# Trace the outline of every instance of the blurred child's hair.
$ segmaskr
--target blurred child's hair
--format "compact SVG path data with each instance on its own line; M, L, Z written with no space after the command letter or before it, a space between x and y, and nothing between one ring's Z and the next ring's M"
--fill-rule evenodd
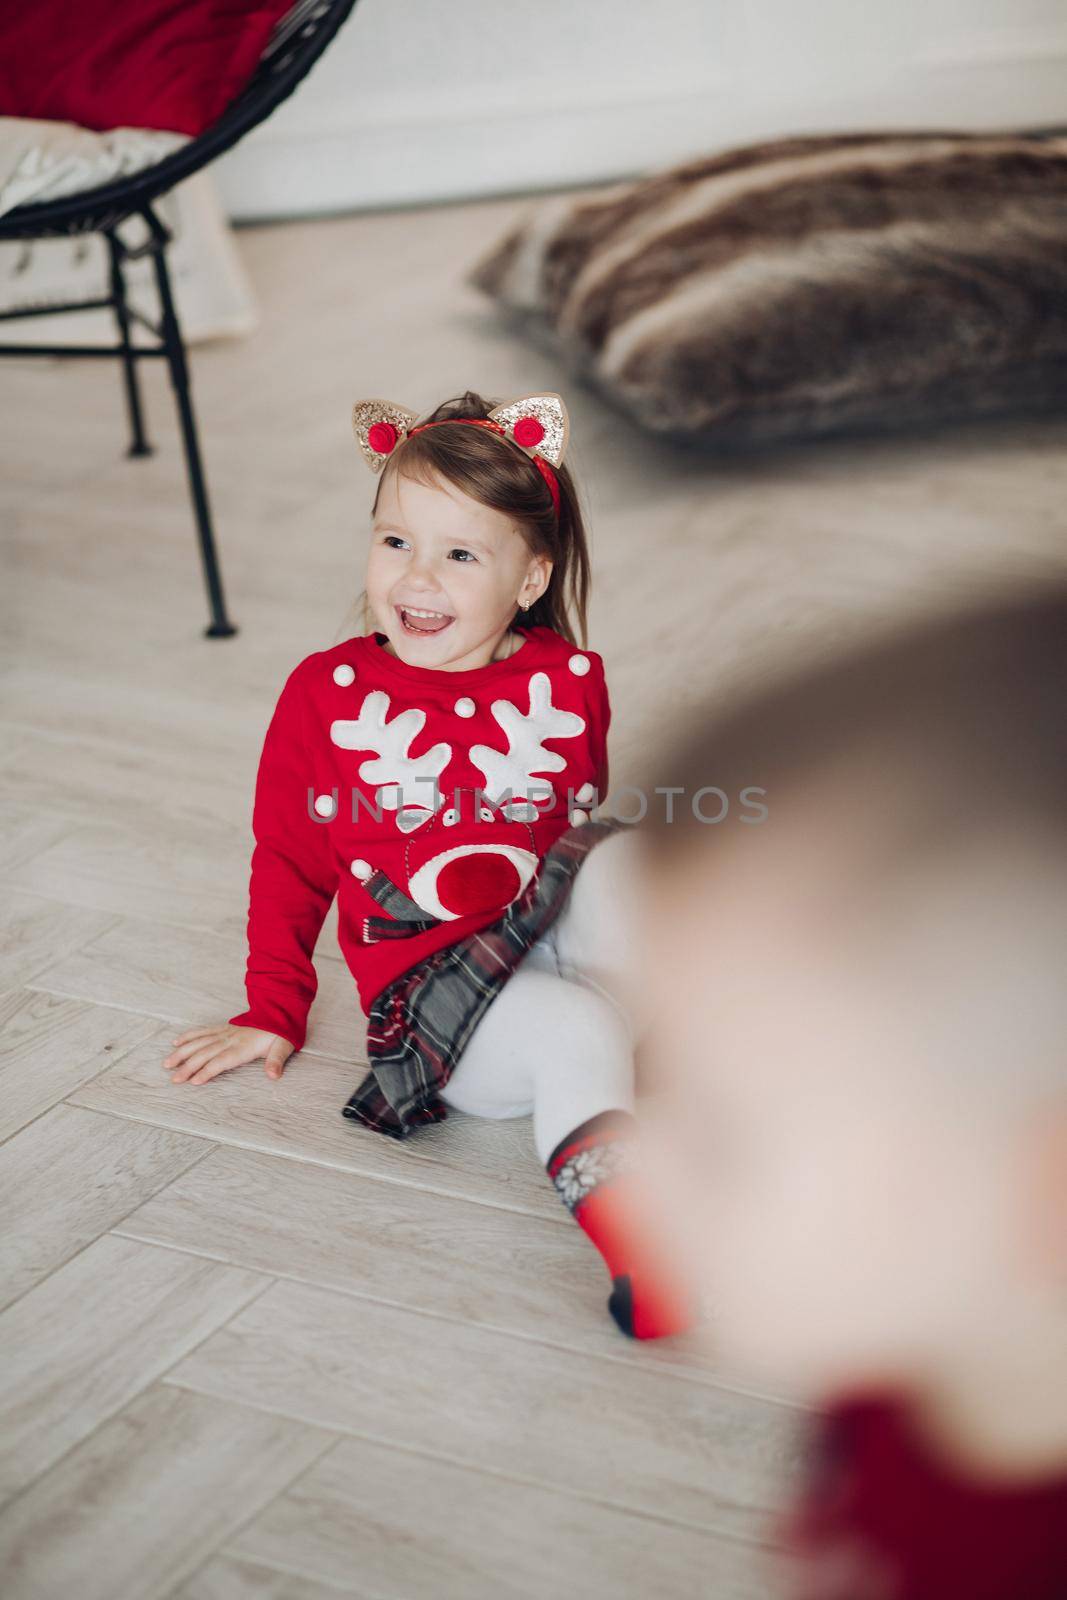
M988 836L992 849L1010 836L1048 852L1049 869L1063 870L1067 843L1067 587L1029 586L896 628L763 687L724 709L693 713L686 732L652 754L647 785L650 796L656 784L683 788L668 822L665 807L650 805L641 832L658 868L693 866L693 850L710 855L727 836L757 843L763 829L773 828L776 809L806 790L816 793L822 815L853 825L857 807L878 796L864 846L873 876L946 859L954 848ZM708 784L725 792L731 808L721 823L702 822L693 812L691 795ZM737 799L745 787L763 789L764 821L747 824ZM715 810L705 799L697 809Z
M521 626L547 625L571 643L586 647L590 564L585 528L575 483L566 463L555 469L561 495L558 520L550 490L541 475L517 447L486 429L466 427L435 427L402 440L383 470L371 511L373 517L386 473L392 471L431 486L436 478L444 478L477 501L514 519L532 554L543 554L554 563L546 591L518 618ZM502 401L488 400L470 389L460 397L444 402L419 422L446 421L452 418L483 418ZM360 597L362 631L369 632L372 625L365 590ZM579 638L572 629L572 619L577 626Z

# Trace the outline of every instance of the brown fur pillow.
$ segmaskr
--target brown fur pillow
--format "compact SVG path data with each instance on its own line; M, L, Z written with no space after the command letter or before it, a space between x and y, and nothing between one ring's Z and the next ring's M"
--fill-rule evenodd
M536 204L472 270L469 279L532 330L545 333L576 371L651 432L735 443L852 429L895 427L1015 409L1046 409L1067 404L1067 135L934 133L806 137L759 144L696 160L633 183Z

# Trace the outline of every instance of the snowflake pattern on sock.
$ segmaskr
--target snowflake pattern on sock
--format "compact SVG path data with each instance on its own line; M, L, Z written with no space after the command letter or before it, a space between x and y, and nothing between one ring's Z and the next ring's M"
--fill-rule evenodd
M637 1167L637 1153L634 1140L628 1138L618 1138L592 1145L580 1150L566 1160L554 1175L552 1180L565 1205L572 1215L579 1204L599 1185Z

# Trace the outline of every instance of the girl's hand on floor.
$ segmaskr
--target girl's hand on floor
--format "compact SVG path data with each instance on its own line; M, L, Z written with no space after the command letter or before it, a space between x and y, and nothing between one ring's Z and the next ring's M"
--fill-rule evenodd
M261 1029L227 1024L192 1028L178 1035L173 1042L175 1047L163 1062L164 1069L172 1072L171 1082L205 1083L224 1072L263 1058L267 1077L279 1079L289 1056L294 1052L294 1046L282 1036Z

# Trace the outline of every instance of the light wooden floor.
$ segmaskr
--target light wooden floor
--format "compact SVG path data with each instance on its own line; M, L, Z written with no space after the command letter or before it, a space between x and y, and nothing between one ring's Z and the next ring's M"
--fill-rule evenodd
M451 1118L401 1146L343 1120L339 1108L364 1071L361 1017L330 919L319 950L321 988L308 1045L277 1084L254 1066L205 1086L172 1085L160 1065L178 1028L227 1016L240 1006L254 768L274 697L296 660L351 633L372 483L349 435L352 399L377 394L421 410L470 385L500 399L559 387L572 410L572 463L585 485L597 575L589 644L606 655L613 691L612 784L632 776L650 731L682 720L708 689L724 694L788 656L828 647L891 615L1012 578L1064 574L1067 420L992 424L919 440L831 444L731 464L686 455L647 439L502 326L458 278L520 203L497 202L242 230L238 238L263 305L259 333L194 352L195 390L237 638L205 641L200 579L170 393L162 369L145 368L154 458L127 461L118 372L98 362L3 362L2 503L4 543L0 1125L4 1209L0 1379L0 1524L8 1600L243 1600L248 1597L464 1600L551 1594L729 1600L766 1594L768 1521L797 1459L800 1412L783 1398L753 1395L690 1338L634 1344L605 1312L606 1273L535 1162L530 1126Z

